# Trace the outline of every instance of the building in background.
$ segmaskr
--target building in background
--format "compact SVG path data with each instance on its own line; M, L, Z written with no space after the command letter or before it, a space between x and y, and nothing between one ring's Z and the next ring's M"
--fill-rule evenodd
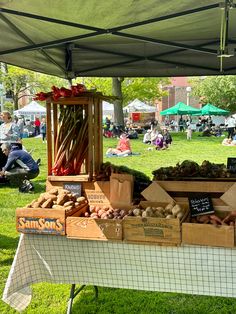
M196 108L200 108L201 106L199 98L192 95L192 89L187 77L174 77L172 78L171 79L171 83L167 86L163 86L163 90L165 90L167 94L167 95L162 97L162 100L156 103L158 111L157 110L156 118L159 122L163 122L166 116L162 116L158 113L161 111L169 108L173 106L179 102L182 102L188 105L192 106ZM177 117L173 116L168 117L171 119L175 119Z

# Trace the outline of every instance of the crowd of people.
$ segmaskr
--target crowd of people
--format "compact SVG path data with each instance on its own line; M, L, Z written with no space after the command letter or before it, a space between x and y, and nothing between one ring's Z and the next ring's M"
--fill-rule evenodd
M25 123L24 119L20 117L16 119L12 119L10 112L4 111L0 113L0 179L0 183L10 183L10 185L14 185L20 188L24 182L34 178L38 176L39 172L39 159L37 162L32 158L31 154L26 151L22 144L22 140L24 132ZM35 130L37 129L38 134L41 134L44 142L46 134L46 126L45 117L38 123L35 119ZM29 185L32 187L32 184Z

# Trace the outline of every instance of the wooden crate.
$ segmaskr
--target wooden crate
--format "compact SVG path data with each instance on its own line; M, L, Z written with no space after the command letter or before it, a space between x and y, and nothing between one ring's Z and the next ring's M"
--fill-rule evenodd
M97 219L82 217L76 217L77 215L72 216L66 219L67 229L67 237L70 238L82 239L91 240L114 241L122 241L122 220L116 219L117 220L105 219Z
M183 244L203 245L208 246L230 247L234 247L235 243L235 226L219 225L215 226L215 225L195 223L185 222L182 225L182 240ZM217 206L215 209L215 213L220 216L223 217L230 213L229 207L225 206L226 207Z
M114 241L122 241L122 220L116 219L96 219L83 217L79 217L76 212L72 217L67 217L67 237L72 238L91 240ZM115 208L122 208L128 210L134 207L130 206L124 206L114 205L110 203L110 181L98 181L94 182L83 182L83 193L88 200L89 205L96 206L107 206Z
M57 145L58 139L60 138L59 131L61 127L67 127L59 119L59 111L63 108L72 112L76 111L77 108L83 113L81 116L83 121L87 126L88 144L86 140L86 152L81 166L77 174L84 176L84 175L88 175L88 180L92 180L93 176L99 172L103 159L102 132L102 94L94 92L81 93L81 96L66 98L61 98L57 100L53 100L52 98L48 98L46 102L47 114L47 141L48 163L48 182L55 182L55 180L51 180L50 176L52 175L59 176L53 172L52 169L55 161L55 157L60 150L61 145ZM73 141L71 141L71 145L68 149L67 155L77 144ZM85 144L84 138L81 134L81 137L76 136L76 140ZM77 163L78 156L74 156L74 158L71 162L71 164Z
M66 235L66 218L71 215L75 214L76 212L81 214L87 210L87 204L82 204L77 207L70 210L61 209L43 208L16 208L16 228L18 232L25 233L41 234L60 235Z
M123 221L123 238L125 242L147 244L153 243L163 245L181 245L181 225L188 215L188 205L185 203L180 203L181 207L186 208L186 213L181 220L177 218L175 219L158 218L152 217L145 218L141 217L125 217ZM145 208L149 206L158 207L158 206L165 207L168 203L161 203L145 201L140 203L141 207Z
M157 183L177 202L188 202L188 196L191 194L207 193L212 199L213 205L218 206L222 206L227 205L220 197L232 187L236 182L232 182L226 181L228 182L212 181L154 181Z

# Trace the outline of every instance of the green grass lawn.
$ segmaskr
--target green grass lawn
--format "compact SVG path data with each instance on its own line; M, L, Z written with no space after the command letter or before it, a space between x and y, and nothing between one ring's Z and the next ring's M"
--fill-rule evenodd
M169 313L236 313L236 300L232 298L228 298L184 295L185 294L147 292L119 289L99 288L99 298L95 302L93 287L87 287L74 301L73 313L81 313L85 314L100 313ZM194 133L192 141L187 141L185 133L173 134L173 143L170 149L162 151L147 151L148 145L143 144L141 138L137 140L131 140L132 150L141 154L136 156L122 158L118 157L108 158L104 158L104 162L108 161L117 165L125 165L136 170L141 171L152 178L152 171L160 167L174 165L178 162L187 159L193 160L200 163L204 160L208 160L216 163L227 163L227 157L235 157L236 153L236 147L226 147L221 145L222 138L204 138L198 137L198 133ZM19 235L15 229L15 211L16 207L21 207L38 197L41 192L45 190L45 182L47 174L47 165L46 146L39 138L24 139L24 145L29 150L33 150L32 156L36 159L41 157L40 176L34 180L35 190L35 194L20 194L16 188L0 187L0 291L3 291L6 280L10 269L17 246ZM70 285L57 285L45 283L33 285L33 298L31 304L23 313L32 314L42 314L46 313L55 314L65 313L69 295ZM12 314L17 312L0 300L0 314ZM110 147L115 147L117 143L117 139L104 139L104 152Z

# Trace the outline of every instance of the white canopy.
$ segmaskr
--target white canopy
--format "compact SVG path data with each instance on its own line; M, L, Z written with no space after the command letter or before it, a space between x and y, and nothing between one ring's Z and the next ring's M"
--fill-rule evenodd
M14 114L17 115L46 115L46 108L39 104L35 101L33 101L29 103L29 104L22 108L18 110L14 111Z
M133 112L137 112L150 113L155 112L157 111L156 107L152 106L150 106L141 101L137 99L136 99L130 103L130 104L123 108L123 111L126 111L130 113Z
M104 119L107 115L107 117L112 118L113 118L114 114L114 104L108 103L110 102L103 101L102 103L103 117Z

